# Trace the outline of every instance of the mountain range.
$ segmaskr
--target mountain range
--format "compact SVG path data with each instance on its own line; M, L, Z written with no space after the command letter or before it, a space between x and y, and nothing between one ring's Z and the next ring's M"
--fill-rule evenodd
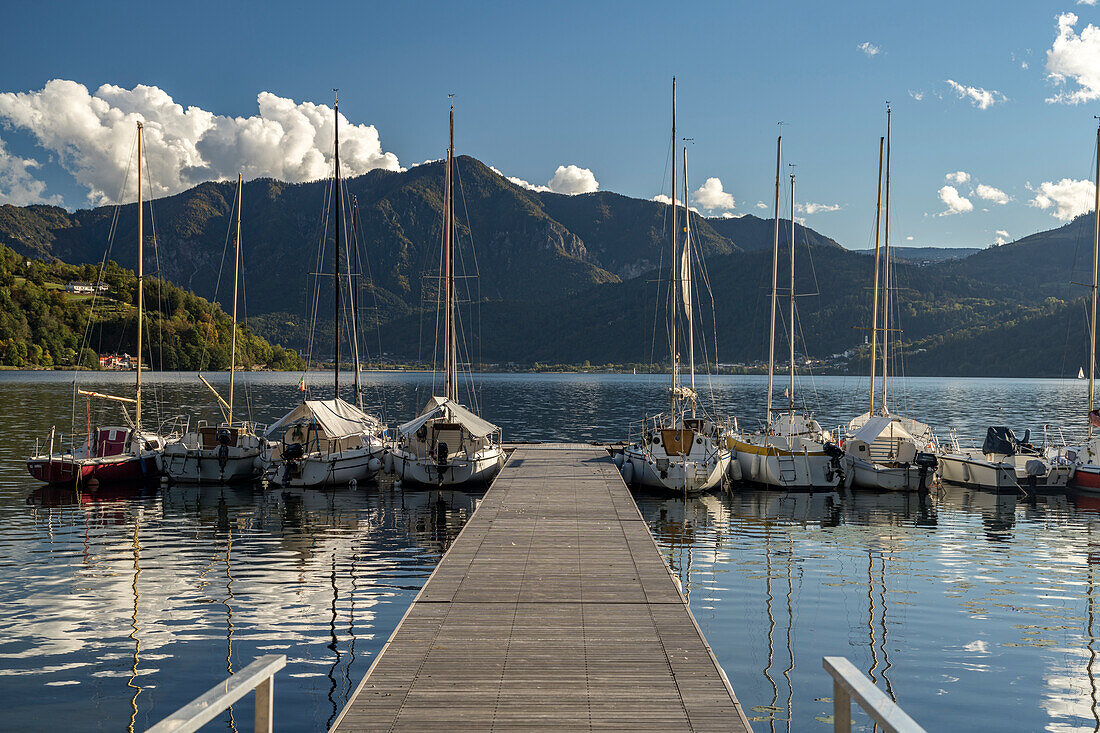
M467 359L479 362L637 364L668 362L663 299L669 271L669 206L605 191L569 196L519 187L471 157L458 158L458 258ZM1091 224L1082 219L1002 246L974 251L901 251L892 259L897 300L894 322L902 327L894 373L1053 376L1076 371L1086 346L1081 334L1081 282L1091 275ZM368 339L394 360L432 360L443 204L443 163L428 163L403 172L375 171L346 181L349 229L363 254L361 302L367 327L380 332ZM249 326L270 341L298 349L307 346L310 320L317 320L315 353L331 354L332 264L331 181L291 184L259 178L244 185L242 220L245 301ZM751 216L707 218L692 212L689 225L708 274L696 284L697 311L706 314L697 336L712 361L746 363L766 357L774 221ZM835 356L831 369L866 370L872 259L796 222L799 353L815 357ZM145 268L205 298L226 304L230 290L224 253L231 240L235 184L210 182L153 203ZM0 206L0 242L25 256L80 264L99 262L110 242L109 258L130 269L135 266L136 208L133 204L69 212L53 206ZM790 224L780 226L780 246L786 250ZM788 281L786 253L780 261L780 283Z

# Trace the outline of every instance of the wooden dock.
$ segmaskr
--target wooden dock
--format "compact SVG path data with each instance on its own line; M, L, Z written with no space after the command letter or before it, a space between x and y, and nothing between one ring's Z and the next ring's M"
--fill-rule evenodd
M342 731L604 730L747 731L751 728L729 684L684 601L634 501L606 451L591 445L541 445L518 447L373 664L333 726Z

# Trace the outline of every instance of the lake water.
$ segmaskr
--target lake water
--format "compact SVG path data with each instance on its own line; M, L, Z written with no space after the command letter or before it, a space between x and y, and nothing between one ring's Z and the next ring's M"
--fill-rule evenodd
M282 730L324 729L333 719L480 498L477 492L405 491L386 482L330 491L179 487L87 494L43 489L26 475L22 459L51 426L68 435L85 424L84 402L73 403L71 374L0 372L0 527L0 729L21 730L55 726L84 730L143 730L259 655L285 652L289 664L276 678L276 721ZM828 730L832 690L821 656L847 656L929 730L1099 730L1093 579L1100 561L1100 500L1068 495L1022 499L949 488L927 496L739 491L684 500L638 493L639 506L757 730ZM664 405L666 377L645 375L505 375L479 376L481 412L504 429L506 439L620 440L648 409ZM939 430L979 441L990 423L1043 433L1043 424L1074 427L1064 437L1080 437L1086 387L1076 380L911 379L896 401ZM209 394L193 375L148 374L146 422L181 414L217 419ZM820 378L800 382L797 402L815 407L821 424L832 427L866 409L866 378ZM431 374L382 374L365 376L367 401L391 422L410 418L430 395ZM297 401L298 374L255 374L240 378L240 413L269 423ZM760 421L765 380L757 376L713 378L713 405L750 428ZM81 387L131 394L133 374L85 374ZM252 698L245 699L211 728L250 727ZM117 406L93 405L92 423L120 423ZM310 375L316 397L330 396L331 375Z

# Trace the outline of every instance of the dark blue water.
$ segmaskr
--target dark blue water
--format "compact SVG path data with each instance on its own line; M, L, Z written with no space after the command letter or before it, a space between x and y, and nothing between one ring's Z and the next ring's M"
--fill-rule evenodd
M45 719L88 730L144 729L259 655L285 652L289 664L276 681L276 717L282 730L324 729L345 701L480 498L475 492L405 492L386 483L323 492L232 488L174 488L89 494L43 490L26 476L21 460L52 424L66 435L86 421L83 402L74 404L68 374L1 372L5 408L0 417L0 682L1 728L15 730L41 728ZM681 578L694 613L758 730L827 730L832 683L821 667L822 655L847 656L929 730L1095 730L1099 724L1094 677L1093 578L1100 555L1100 502L1071 495L1026 500L951 489L927 497L749 492L681 500L639 495L640 506L670 566ZM504 428L506 439L621 440L633 422L664 403L665 377L642 375L488 375L480 379L480 411ZM1003 423L1041 433L1043 424L1063 425L1067 439L1081 434L1084 388L1078 381L911 379L896 403L941 431L980 438L988 424ZM147 375L147 422L182 414L217 417L207 391L192 375ZM431 375L389 374L366 377L368 402L393 422L411 417L430 394ZM820 378L799 387L824 426L833 426L866 409L866 379ZM298 398L298 375L253 374L244 413L264 423L284 413ZM715 378L714 405L752 425L763 409L763 378ZM132 374L93 374L81 386L130 394ZM247 698L213 728L249 727L252 711ZM97 404L92 422L119 422L118 407ZM327 397L330 377L313 375L318 397Z

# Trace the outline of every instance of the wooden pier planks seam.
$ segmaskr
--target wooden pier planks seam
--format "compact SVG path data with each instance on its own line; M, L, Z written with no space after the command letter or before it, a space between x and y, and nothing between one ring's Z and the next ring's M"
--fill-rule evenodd
M733 691L694 620L628 490L605 450L571 443L558 449L544 445L517 448L374 662L333 726L342 731L602 730L751 731Z

